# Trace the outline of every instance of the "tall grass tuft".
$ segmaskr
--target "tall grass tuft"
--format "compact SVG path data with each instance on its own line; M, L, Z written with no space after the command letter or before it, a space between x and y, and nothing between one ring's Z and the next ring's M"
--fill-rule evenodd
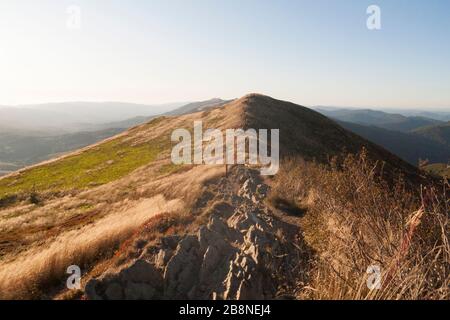
M311 283L298 290L298 297L305 299L450 299L450 289L449 201L446 186L433 184L417 186L416 190L411 189L400 174L394 181L387 182L384 177L382 164L371 161L364 150L360 154L347 156L342 159L334 158L326 165L294 159L285 160L274 184L272 198L282 198L303 208L307 208L301 223L305 239L314 250L316 256ZM372 273L367 272L370 267L380 268L380 285L375 288L368 286Z

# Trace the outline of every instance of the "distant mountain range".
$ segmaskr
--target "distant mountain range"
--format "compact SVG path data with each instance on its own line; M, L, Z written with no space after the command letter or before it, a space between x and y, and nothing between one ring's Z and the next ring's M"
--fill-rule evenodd
M450 147L450 122L447 122L447 123L431 126L419 128L413 131L414 133L435 141L442 144L447 146Z
M435 125L444 123L445 122L420 116L406 116L399 114L394 114L381 111L366 109L359 110L345 109L331 110L316 108L316 110L330 118L342 121L354 123L362 125L375 126L386 129L391 130L407 132L421 127Z
M338 121L339 124L345 128L385 148L389 151L397 155L412 164L417 166L419 159L427 159L432 163L446 163L450 158L450 147L435 140L429 138L420 132L402 132L384 129L374 126L366 126L348 122Z
M100 131L72 133L56 136L38 136L9 133L0 134L0 158L3 165L0 162L0 170L6 172L10 169L16 170L19 168L37 163L57 156L61 153L76 149L81 148L110 137L122 131L122 129L112 128Z
M447 113L429 112L402 111L411 116L397 113L390 113L376 110L364 109L340 109L329 107L315 107L317 111L336 121L345 128L383 147L412 164L418 165L419 159L427 160L431 163L447 163L450 159L450 123L444 121L447 117ZM434 118L429 118L422 116L426 114L434 116Z
M33 105L26 105L14 107L0 107L0 128L5 128L16 129L24 131L36 131L48 134L57 134L75 132L86 130L90 130L94 131L100 129L95 126L110 122L115 122L139 116L144 116L149 117L170 111L183 105L182 103L178 103L159 105L147 105L117 102L68 102L66 103L57 103Z
M406 117L413 117L426 118L443 122L447 122L450 121L450 111L439 110L437 109L424 108L423 110L409 109L397 109L393 108L385 109L381 110L376 108L372 109L362 108L346 107L324 106L314 106L313 109L320 112L325 111L329 111L331 112L336 111L340 111L344 110L349 112L353 111L357 113L362 113L361 111L367 112L368 111L379 111L388 115L400 115ZM430 111L424 111L424 109L428 109Z

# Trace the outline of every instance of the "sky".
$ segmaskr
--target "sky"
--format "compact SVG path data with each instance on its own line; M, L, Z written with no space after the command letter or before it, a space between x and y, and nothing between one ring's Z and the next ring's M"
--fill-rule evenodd
M370 0L289 0L126 0L0 0L0 105L11 105L69 101L120 101L151 104L180 101L195 101L218 97L227 99L240 97L252 91L305 105L344 106L381 108L450 109L450 0ZM381 9L381 30L369 30L366 23L368 6L375 4Z

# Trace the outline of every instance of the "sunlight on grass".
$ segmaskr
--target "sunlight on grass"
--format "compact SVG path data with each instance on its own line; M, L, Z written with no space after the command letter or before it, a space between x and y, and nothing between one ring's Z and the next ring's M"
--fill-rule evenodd
M122 177L139 167L155 160L159 153L167 146L167 142L162 140L149 142L134 146L128 142L124 142L120 139L115 139L83 152L80 154L68 157L59 161L31 169L24 172L19 175L0 180L0 198L9 195L17 193L35 191L35 192L79 189L100 185L113 181Z

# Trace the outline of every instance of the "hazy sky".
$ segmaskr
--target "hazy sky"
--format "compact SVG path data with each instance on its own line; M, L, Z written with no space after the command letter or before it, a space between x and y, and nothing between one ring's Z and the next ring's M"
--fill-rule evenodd
M77 100L152 103L201 100L213 97L232 98L251 92L258 92L306 105L332 105L370 107L450 108L450 1L394 0L289 1L241 0L178 0L126 0L0 0L0 105ZM368 30L366 8L374 3L381 8L381 30ZM67 27L69 16L67 7L77 5L81 10L81 30Z

